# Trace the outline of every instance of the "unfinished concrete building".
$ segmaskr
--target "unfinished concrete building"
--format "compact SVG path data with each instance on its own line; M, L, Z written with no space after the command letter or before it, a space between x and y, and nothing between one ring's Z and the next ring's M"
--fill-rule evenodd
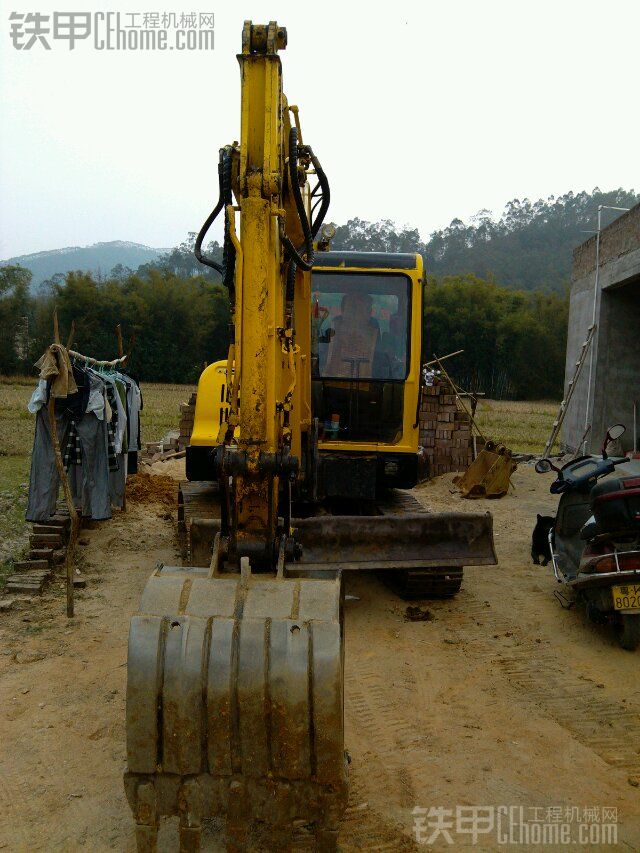
M636 205L600 232L599 272L596 290L597 234L574 249L565 378L565 397L590 326L593 322L595 297L595 327L592 341L565 417L562 432L562 446L571 452L578 451L586 433L586 452L598 453L607 426L616 422L625 423L627 431L621 442L623 451L634 450L634 406L636 410L636 419L640 423L640 205ZM640 435L635 434L636 447L640 448Z

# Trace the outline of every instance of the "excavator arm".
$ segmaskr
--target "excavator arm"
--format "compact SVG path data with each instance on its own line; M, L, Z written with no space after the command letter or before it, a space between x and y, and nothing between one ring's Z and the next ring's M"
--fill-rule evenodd
M308 343L311 308L310 275L314 257L313 240L328 208L329 190L325 175L311 148L303 144L297 107L289 107L282 90L281 62L277 51L286 47L286 31L273 21L267 27L246 22L244 27L240 63L242 87L240 145L221 151L221 197L225 210L225 255L229 261L222 274L230 287L233 325L227 369L230 410L219 436L220 442L211 455L210 476L221 483L223 513L213 562L238 569L243 556L249 558L254 569L275 569L285 554L293 558L295 548L291 533L291 484L302 477L300 461L305 435L310 429L310 383L303 374L309 372ZM320 209L312 222L309 172L317 176L320 194L313 197ZM232 185L237 204L231 205L228 187ZM200 256L203 233L196 244ZM235 261L235 277L227 268ZM303 346L298 345L298 323Z
M245 22L240 56L242 99L240 143L220 150L220 199L196 241L196 253L204 263L215 264L202 253L204 234L217 214L225 215L225 263L219 269L231 293L232 331L227 365L229 414L208 460L210 478L219 482L221 516L209 564L196 569L159 566L144 590L139 613L131 622L128 660L126 793L135 817L138 850L156 850L159 817L178 815L181 851L199 849L202 819L225 815L227 849L246 850L254 841L260 850L289 845L296 826L314 839L315 849L334 850L339 822L346 805L347 783L343 736L343 657L340 577L337 570L321 579L285 577L284 564L297 556L291 523L291 489L301 475L300 454L311 424L309 362L297 339L297 323L303 345L310 337L310 272L313 262L313 238L328 204L328 185L316 156L301 140L297 110L286 105L278 51L286 46L286 31L273 22L264 27ZM315 173L322 196L310 189L308 173ZM310 219L313 200L319 201L316 219Z

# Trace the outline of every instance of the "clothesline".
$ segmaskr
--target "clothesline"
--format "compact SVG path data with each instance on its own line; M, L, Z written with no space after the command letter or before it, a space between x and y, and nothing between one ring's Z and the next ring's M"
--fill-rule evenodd
M86 356L73 350L68 350L69 355L83 361L88 365L105 366L113 367L119 364L124 364L129 357L129 353L126 354L116 359L110 360L98 360L94 358Z

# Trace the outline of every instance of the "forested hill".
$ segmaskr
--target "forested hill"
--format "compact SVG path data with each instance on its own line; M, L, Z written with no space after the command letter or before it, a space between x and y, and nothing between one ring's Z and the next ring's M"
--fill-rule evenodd
M482 210L467 223L455 218L449 226L433 233L425 243L417 228L400 227L389 220L371 223L357 217L338 227L332 244L334 249L374 251L406 251L423 253L428 273L439 277L473 274L482 279L519 290L564 293L570 280L573 249L587 238L596 226L597 209L599 204L630 208L640 201L640 194L620 189L602 193L597 187L591 192L571 193L534 202L515 199L507 204L500 218L493 218L488 210ZM202 275L216 282L220 276L198 264L193 254L194 233L182 243L169 251L121 241L42 252L0 262L0 266L18 265L30 269L32 292L44 283L60 282L69 271L88 272L99 278L123 278L135 271L143 275L155 268L183 277ZM221 247L214 241L208 247L208 252L221 261ZM606 209L603 214L603 226L621 214Z
M157 249L129 241L117 241L103 242L83 247L75 246L45 251L14 257L0 262L0 266L20 266L30 270L32 276L30 288L35 292L42 283L73 271L84 271L99 276L108 276L114 268L121 268L135 271L141 265L156 261L171 250L161 248Z
M463 275L469 273L515 289L563 292L571 279L572 250L596 229L597 209L600 204L628 208L640 202L640 195L621 189L603 192L597 188L590 192L571 193L534 202L515 199L507 204L501 217L495 220L487 210L482 210L467 224L456 218L448 227L433 233L426 243L422 242L417 229L399 228L390 221L370 223L356 218L339 227L332 244L334 249L376 251L420 251L425 259L428 272L437 276ZM604 210L603 226L619 216L620 212Z

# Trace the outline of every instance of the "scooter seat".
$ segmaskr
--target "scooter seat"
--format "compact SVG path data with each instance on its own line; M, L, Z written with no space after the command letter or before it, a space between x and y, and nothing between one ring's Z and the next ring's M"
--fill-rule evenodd
M590 493L592 510L597 521L599 532L611 533L625 531L636 531L640 529L640 477L624 477L613 480L608 480L594 486Z

